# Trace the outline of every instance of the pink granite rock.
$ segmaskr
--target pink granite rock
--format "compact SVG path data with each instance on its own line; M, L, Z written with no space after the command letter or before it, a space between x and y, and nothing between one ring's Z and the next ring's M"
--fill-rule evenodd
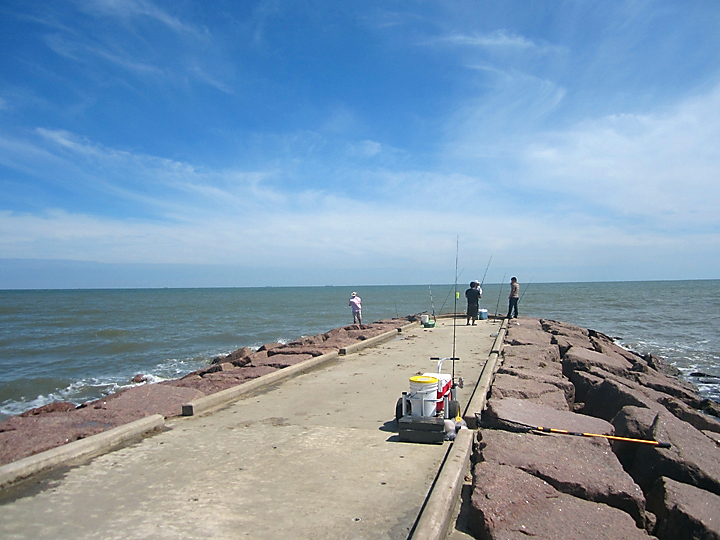
M493 384L492 393L493 399L514 398L525 400L532 400L536 402L543 402L542 397L547 397L547 394L559 393L558 398L551 398L549 402L545 402L546 405L551 406L560 410L569 410L570 407L567 401L565 392L556 385L546 383L537 378L530 377L522 378L510 374L502 373L498 373ZM568 384L574 391L574 387L569 383Z
M633 366L630 362L623 358L607 356L601 353L583 348L575 347L571 347L563 357L563 373L568 379L573 371L589 371L593 367L598 367L609 373L626 377L631 377L630 372Z
M698 539L715 540L720 540L720 496L668 478L662 477L657 482L648 497L648 508L658 516L658 522L654 534L661 540L694 540Z
M527 540L528 538L554 540L587 540L648 539L647 533L636 527L634 521L627 513L603 504L594 503L559 492L546 482L517 468L489 462L481 462L474 466L473 494L471 499L470 524L473 535L479 539Z
M25 417L34 416L56 412L67 412L76 409L76 405L72 403L68 402L54 402L37 408L31 409L20 414L21 417Z
M720 495L720 449L712 440L689 424L678 419L669 412L661 410L656 417L649 434L651 439L672 444L671 448L667 449L644 445L638 448L636 455L628 471L642 488L649 491L659 477L664 476L699 488Z
M576 432L588 432L605 435L612 435L614 431L613 425L604 420L568 411L563 411L524 400L512 398L497 399L492 397L488 402L486 411L482 414L482 425L513 429L517 424L535 427L547 427Z
M612 451L608 440L599 438L585 438L562 435L518 433L486 429L481 432L480 456L484 461L516 467L548 483L560 492L591 501L603 503L628 513L640 529L646 526L645 499L641 489L624 470Z

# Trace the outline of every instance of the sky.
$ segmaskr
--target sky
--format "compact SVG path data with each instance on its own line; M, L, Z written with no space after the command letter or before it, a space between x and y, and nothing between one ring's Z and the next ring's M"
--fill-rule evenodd
M303 2L214 0L0 0L0 289L32 288L292 286L451 283L473 279L554 282L720 278L720 3L714 0L382 1L307 0Z

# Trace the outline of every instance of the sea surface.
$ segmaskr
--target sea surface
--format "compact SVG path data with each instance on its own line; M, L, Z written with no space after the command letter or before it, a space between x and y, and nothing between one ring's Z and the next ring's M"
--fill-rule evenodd
M352 289L348 287L312 287L290 288L246 288L66 290L0 290L0 419L59 399L79 404L132 385L129 379L140 373L155 381L177 378L210 363L213 358L244 346L256 347L269 342L286 342L305 335L315 335L353 322L348 302ZM697 385L704 396L720 401L720 280L680 281L571 283L521 283L520 315L554 319L603 332L634 352L658 354L680 369L686 378ZM363 302L363 320L367 322L420 313L439 314L465 310L464 292L466 284L355 287ZM490 314L506 312L509 284L485 284L481 304Z

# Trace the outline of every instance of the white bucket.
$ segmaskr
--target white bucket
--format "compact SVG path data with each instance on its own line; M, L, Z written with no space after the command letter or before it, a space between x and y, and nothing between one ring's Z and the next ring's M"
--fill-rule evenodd
M408 397L411 403L411 416L421 416L430 417L435 416L437 400L438 380L436 377L422 376L415 376L410 378L410 390Z
M429 317L427 314L423 314L422 316L421 314L421 323L424 324L425 324L429 322Z

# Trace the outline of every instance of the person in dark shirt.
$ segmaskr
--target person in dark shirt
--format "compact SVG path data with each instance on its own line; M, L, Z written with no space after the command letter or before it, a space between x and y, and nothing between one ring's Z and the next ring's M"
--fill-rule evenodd
M472 281L470 284L470 288L466 290L465 295L467 302L467 318L466 325L470 325L470 321L472 320L472 325L475 325L479 310L479 300L482 295L482 291L477 281Z

